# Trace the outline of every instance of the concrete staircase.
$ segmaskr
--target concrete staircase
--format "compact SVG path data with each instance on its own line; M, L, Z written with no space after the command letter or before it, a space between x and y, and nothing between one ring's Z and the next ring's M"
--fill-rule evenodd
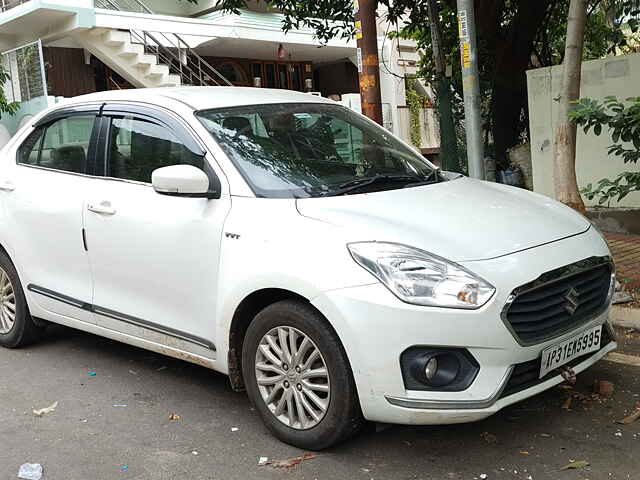
M150 87L163 87L178 86L182 84L180 75L170 73L169 65L161 63L157 55L152 53L146 53L143 44L133 41L131 32L127 31L97 28L93 28L75 34L75 38L80 45L137 88Z

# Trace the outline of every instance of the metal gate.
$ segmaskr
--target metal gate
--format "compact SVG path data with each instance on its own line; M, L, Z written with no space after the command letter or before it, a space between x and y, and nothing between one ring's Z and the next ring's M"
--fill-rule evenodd
M3 88L6 98L8 102L25 102L38 97L47 97L47 89L41 40L2 53L2 65L4 70L8 77Z

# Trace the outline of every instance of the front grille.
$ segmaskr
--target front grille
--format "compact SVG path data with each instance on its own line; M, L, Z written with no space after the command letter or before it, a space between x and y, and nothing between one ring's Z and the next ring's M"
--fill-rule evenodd
M514 290L503 312L503 319L520 344L529 345L542 342L584 324L607 307L612 268L609 257L593 257L546 273L537 279Z
M541 365L541 357L533 360L525 362L515 365L507 383L500 396L502 398L514 394L543 382L554 376L558 375L557 371L552 371L548 373L543 378L538 378ZM577 357L573 359L563 366L571 368L583 362L599 352L595 351L583 356ZM600 346L600 350L612 341L609 329L605 326L603 326Z

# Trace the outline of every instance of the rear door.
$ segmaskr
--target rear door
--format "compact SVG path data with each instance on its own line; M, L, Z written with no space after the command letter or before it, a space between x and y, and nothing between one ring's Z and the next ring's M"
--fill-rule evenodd
M12 150L7 151L4 167L0 175L0 196L3 209L0 216L0 228L3 244L7 245L18 269L33 315L48 317L55 314L93 323L93 316L88 305L92 296L92 280L87 253L84 246L82 216L83 204L92 184L89 167L93 155L98 126L98 111L91 106L57 111L41 120L29 134Z

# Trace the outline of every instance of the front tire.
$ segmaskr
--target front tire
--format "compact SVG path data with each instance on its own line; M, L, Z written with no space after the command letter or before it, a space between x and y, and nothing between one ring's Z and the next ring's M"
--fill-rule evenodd
M298 301L284 300L268 306L258 314L248 328L243 347L243 375L248 396L260 414L265 424L274 436L286 443L305 449L320 450L345 440L357 432L363 424L358 398L349 363L338 337L320 313L308 304Z
M9 348L20 347L32 343L40 338L43 329L35 324L30 315L18 274L12 262L5 252L0 250L0 345Z

